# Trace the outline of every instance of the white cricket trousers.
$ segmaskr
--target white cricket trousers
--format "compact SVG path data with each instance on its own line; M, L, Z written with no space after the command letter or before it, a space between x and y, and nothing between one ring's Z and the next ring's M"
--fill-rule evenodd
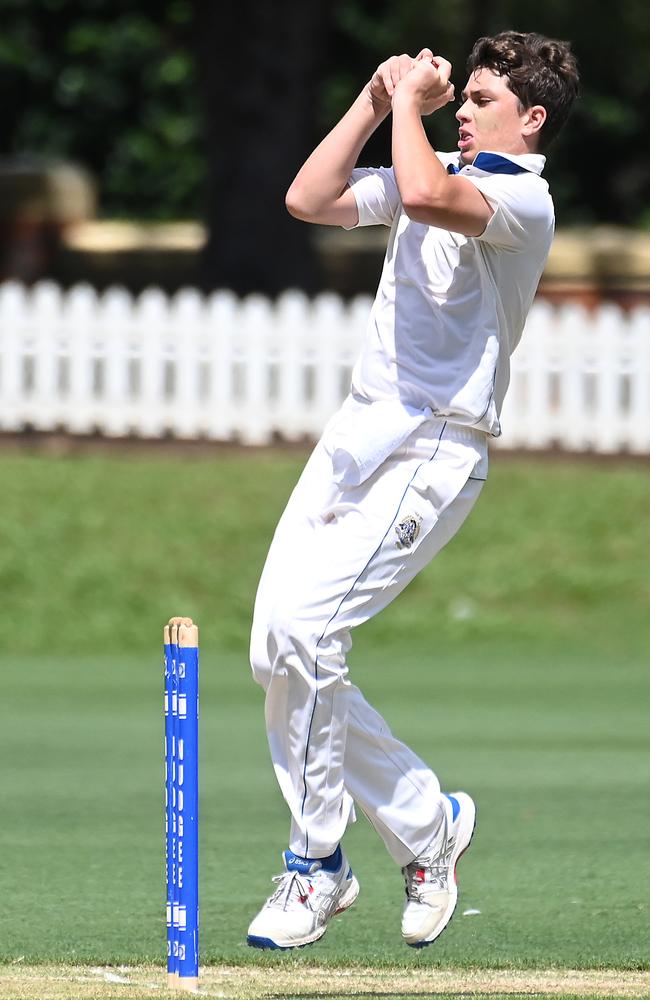
M436 418L425 421L362 485L342 490L332 479L332 450L365 403L349 396L340 411L332 418L304 470L277 527L259 585L252 628L251 661L254 677L266 690L265 713L269 745L276 776L291 813L290 849L300 856L326 857L335 851L358 804L400 867L424 851L435 837L443 817L442 795L438 778L422 760L392 734L386 722L349 679L346 656L351 646L351 631L387 606L456 533L477 499L488 471L486 434ZM412 697L422 699L422 686Z

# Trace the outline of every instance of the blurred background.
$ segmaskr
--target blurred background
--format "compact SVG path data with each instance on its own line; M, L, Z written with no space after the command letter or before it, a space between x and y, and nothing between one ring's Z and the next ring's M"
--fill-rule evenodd
M541 292L634 301L650 292L650 144L649 16L644 0L586 0L578 6L552 0L541 6L532 0L406 0L398 5L381 0L314 0L308 4L285 0L269 6L252 0L218 6L191 0L31 0L0 0L3 29L0 45L0 80L6 99L0 150L0 222L2 226L1 275L29 281L48 275L66 285L85 279L102 288L115 281L137 291L152 283L171 291L185 284L275 295L288 287L314 292L329 287L348 295L373 291L385 233L372 230L351 237L295 224L284 211L283 194L302 160L351 102L381 59L394 52L415 52L426 44L452 59L457 91L464 85L466 57L476 37L514 26L572 40L582 71L582 98L545 168L555 200L560 238ZM455 149L456 126L451 109L427 122L435 146ZM390 162L389 127L383 126L362 156L369 164Z
M455 921L431 960L459 965L647 968L648 802L648 683L650 375L650 21L647 0L569 4L564 0L286 0L230 3L164 0L0 0L0 85L4 98L0 150L0 565L2 822L0 826L0 962L163 960L162 625L171 614L192 615L202 635L202 930L207 961L256 962L244 945L246 925L268 891L286 835L286 818L266 752L262 696L249 679L246 648L255 587L275 524L314 439L346 392L381 264L386 234L380 227L349 233L301 225L284 212L284 192L302 161L388 54L430 47L452 59L456 89L465 84L464 61L476 37L512 27L572 40L582 73L582 98L546 165L559 224L556 241L513 366L512 383L483 498L458 539L355 642L350 663L356 682L450 787L466 787L480 803L481 831L463 869L464 901L477 915ZM316 959L411 963L395 936L403 886L367 824L359 822L345 840L364 888L358 911L332 929ZM453 150L457 131L451 108L427 122L435 145ZM363 163L388 163L390 130L385 124L364 150ZM603 851L616 870L616 893L607 890Z

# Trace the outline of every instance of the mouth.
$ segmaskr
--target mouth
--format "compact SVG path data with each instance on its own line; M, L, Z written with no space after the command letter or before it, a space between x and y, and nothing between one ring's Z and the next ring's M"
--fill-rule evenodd
M459 129L459 133L458 148L462 151L468 148L471 144L473 137L469 132L463 129Z

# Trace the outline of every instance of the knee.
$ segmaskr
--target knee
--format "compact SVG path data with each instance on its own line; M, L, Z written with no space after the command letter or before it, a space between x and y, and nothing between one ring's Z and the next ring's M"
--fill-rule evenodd
M253 679L266 690L269 685L272 676L273 666L277 653L273 637L266 625L255 618L252 628L249 655Z
M250 661L254 679L266 689L273 673L291 671L292 667L298 667L303 661L313 659L317 640L314 623L307 621L298 608L285 601L278 601L262 621L258 617L254 620L251 637L250 652Z
M264 619L256 616L253 623L250 646L250 660L253 677L266 691L274 673L291 672L293 668L300 670L303 663L312 661L316 653L317 640L314 623L307 621L298 608L285 602L278 602Z
M324 686L347 675L346 655L351 645L349 630L333 627L331 623L308 613L309 604L291 602L281 599L276 603L268 623L267 649L270 654L270 673L282 674L307 683L311 687L316 681Z
M316 624L310 620L301 605L280 598L273 607L268 624L268 632L270 647L275 653L274 663L290 665L313 659L317 642L315 632Z

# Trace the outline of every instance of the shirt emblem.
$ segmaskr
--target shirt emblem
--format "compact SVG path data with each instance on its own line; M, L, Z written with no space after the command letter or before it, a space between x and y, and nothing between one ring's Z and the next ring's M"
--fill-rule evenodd
M409 514L396 525L395 529L398 539L395 546L400 549L405 548L410 548L419 534L422 517L418 515Z

